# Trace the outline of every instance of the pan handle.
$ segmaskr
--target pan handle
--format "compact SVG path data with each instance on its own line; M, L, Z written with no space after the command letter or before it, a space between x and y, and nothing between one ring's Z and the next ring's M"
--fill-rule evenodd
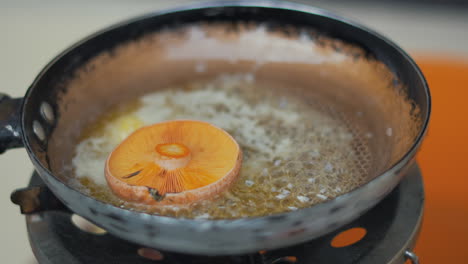
M21 114L21 106L23 98L12 98L6 94L0 93L0 154L11 148L23 147L22 132L20 120Z

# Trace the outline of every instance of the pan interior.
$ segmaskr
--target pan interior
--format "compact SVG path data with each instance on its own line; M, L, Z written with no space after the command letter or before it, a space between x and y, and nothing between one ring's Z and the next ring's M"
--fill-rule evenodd
M385 65L369 56L360 48L319 34L310 29L270 28L264 25L244 23L232 24L212 23L208 24L195 24L149 34L135 41L124 43L110 51L96 56L74 74L60 98L59 108L60 118L48 144L49 164L54 174L85 194L115 205L157 214L191 218L234 218L266 215L308 207L348 192L373 179L402 157L414 141L421 125L418 107L407 97L406 88L395 83L395 77ZM224 128L238 140L245 156L240 177L232 189L211 200L185 206L151 209L122 201L112 194L104 181L104 160L127 131L114 137L120 117L134 116L145 125L170 119L197 119L207 121Z

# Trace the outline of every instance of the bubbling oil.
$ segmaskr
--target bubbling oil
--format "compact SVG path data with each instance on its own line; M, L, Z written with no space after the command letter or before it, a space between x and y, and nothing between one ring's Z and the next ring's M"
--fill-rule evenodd
M143 96L134 101L112 108L84 130L72 162L75 177L70 180L73 185L85 193L103 201L124 208L173 217L217 219L225 219L260 216L295 210L314 205L348 192L364 183L368 177L371 157L367 142L358 128L348 121L346 114L326 107L318 102L306 100L297 95L279 91L273 91L266 85L255 81L255 76L251 74L230 74L209 80L192 82L160 90ZM224 129L234 137L241 147L244 157L239 177L230 189L209 200L199 201L189 205L152 208L124 201L114 195L106 183L104 173L105 160L111 151L127 136L139 127L163 121L176 119L193 119L209 122Z

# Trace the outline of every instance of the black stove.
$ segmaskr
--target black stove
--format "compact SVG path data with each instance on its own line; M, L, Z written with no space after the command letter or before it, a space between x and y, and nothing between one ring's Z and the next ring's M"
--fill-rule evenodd
M40 212L26 215L26 220L29 238L32 249L39 263L50 264L65 263L70 264L97 263L152 264L156 263L165 264L254 264L258 263L265 264L307 263L322 264L367 264L386 263L390 264L403 263L409 258L413 263L418 263L417 257L412 252L420 227L423 213L424 195L423 182L419 168L415 164L408 172L406 176L393 192L375 207L353 222L325 236L297 245L271 251L262 251L240 256L203 256L175 253L146 248L120 239L110 234L97 234L85 231L77 227L71 220L73 213L64 207L56 206ZM366 229L365 237L350 246L334 247L330 243L338 234L353 228ZM46 188L37 173L33 173L29 186L42 186Z

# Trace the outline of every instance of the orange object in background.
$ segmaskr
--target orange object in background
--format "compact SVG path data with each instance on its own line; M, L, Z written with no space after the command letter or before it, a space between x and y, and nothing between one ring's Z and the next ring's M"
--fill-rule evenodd
M426 196L425 210L422 230L415 249L422 263L468 263L468 125L468 57L464 60L444 56L420 55L415 57L429 84L432 96L432 115L427 137L417 158L423 174Z

